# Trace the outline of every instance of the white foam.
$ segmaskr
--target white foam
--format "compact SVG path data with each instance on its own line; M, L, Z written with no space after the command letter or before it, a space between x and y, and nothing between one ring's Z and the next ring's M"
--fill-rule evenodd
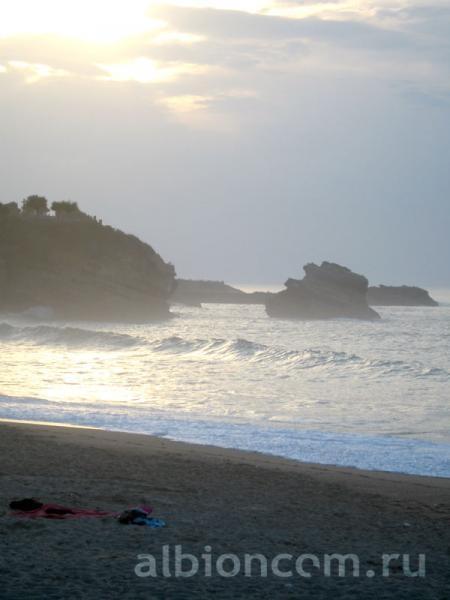
M140 433L193 443L260 452L306 462L354 467L364 469L443 477L450 477L450 444L440 444L412 438L399 438L384 436L367 436L300 429L248 423L239 423L173 418L166 414L110 405L99 410L93 403L80 410L80 406L72 403L64 405L33 398L11 398L5 397L0 399L0 419L54 423L97 428L107 430Z
M259 451L301 460L449 477L450 409L447 390L450 379L450 307L424 308L382 308L383 320L373 323L350 321L300 322L269 319L261 306L209 305L206 309L180 310L179 317L165 323L136 325L89 323L62 323L42 324L16 319L0 324L0 349L3 367L0 406L0 417L53 422L162 435L176 439Z

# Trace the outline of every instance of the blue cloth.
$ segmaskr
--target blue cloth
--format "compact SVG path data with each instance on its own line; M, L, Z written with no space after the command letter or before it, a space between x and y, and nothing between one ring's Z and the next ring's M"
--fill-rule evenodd
M148 526L152 528L160 528L165 526L166 524L164 520L156 518L148 517L142 517L140 516L133 519L132 523L138 525L144 525Z

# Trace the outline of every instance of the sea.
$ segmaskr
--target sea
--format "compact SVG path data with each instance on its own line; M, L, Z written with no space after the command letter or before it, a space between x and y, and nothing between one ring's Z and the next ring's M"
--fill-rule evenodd
M155 435L170 439L260 452L309 462L450 478L450 290L432 290L432 294L440 303L440 307L377 307L382 319L373 323L354 320L299 321L268 318L263 306L206 304L201 308L173 306L174 318L164 322L143 324L37 321L22 315L0 314L0 419L65 424Z

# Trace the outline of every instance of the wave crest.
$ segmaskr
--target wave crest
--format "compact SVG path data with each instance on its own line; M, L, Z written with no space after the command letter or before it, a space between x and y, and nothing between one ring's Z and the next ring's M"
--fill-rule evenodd
M419 363L409 364L403 361L399 360L365 359L355 354L317 349L294 350L252 342L244 339L228 340L220 338L187 340L176 336L172 336L152 343L152 349L156 352L172 353L206 359L215 357L227 360L244 360L258 363L271 364L299 369L342 368L358 370L364 370L382 375L390 375L406 373L412 374L417 377L438 376L450 377L450 373L444 369L433 367L426 367Z
M17 327L4 322L0 324L0 340L45 345L62 345L73 348L106 348L119 350L137 346L145 346L150 353L165 353L196 360L242 361L286 369L327 369L352 371L356 374L364 372L368 376L411 375L418 378L433 377L450 378L450 373L444 369L424 365L417 361L411 364L401 360L387 359L366 359L354 354L344 352L311 348L300 350L294 350L276 346L271 346L239 338L231 340L221 338L199 339L187 339L177 336L172 336L152 341L148 341L142 337L108 331L100 331L70 327L60 327L45 325Z
M136 345L140 341L136 338L126 334L91 330L71 327L60 327L45 325L18 327L13 326L7 323L0 323L0 340L5 340L21 342L28 342L45 345L51 345L82 346L101 346L126 347Z

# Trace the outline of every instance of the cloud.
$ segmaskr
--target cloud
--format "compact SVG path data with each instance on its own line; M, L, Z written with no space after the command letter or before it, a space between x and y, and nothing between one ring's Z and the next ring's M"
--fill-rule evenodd
M264 40L268 41L313 36L327 37L345 42L349 39L357 38L361 40L363 36L380 35L387 37L384 41L389 40L397 46L398 40L395 35L366 23L353 21L310 19L294 19L277 16L254 14L238 11L213 9L209 8L188 8L172 6L159 6L151 10L150 15L163 19L170 23L172 27L180 30L200 34L207 31L208 37L217 39Z
M115 64L96 64L98 68L106 73L99 78L108 81L117 81L121 82L132 81L145 84L150 83L156 83L172 81L183 75L197 75L205 73L208 69L204 66L185 63L160 64L155 61L144 57L140 57L130 61L117 63Z
M8 151L0 166L4 199L12 200L37 192L55 200L69 196L91 213L154 244L166 259L174 262L180 275L245 280L282 281L308 260L336 259L385 282L388 277L419 283L429 276L440 280L448 274L449 181L448 177L450 112L445 101L448 82L444 38L437 39L429 27L431 16L410 13L368 16L368 22L355 22L356 15L340 15L341 22L322 22L320 18L297 20L227 11L182 10L168 7L166 32L183 32L183 36L157 37L162 31L137 34L114 44L98 44L54 36L16 36L0 42L0 115L3 145ZM31 85L24 85L25 70L9 68L11 60L68 72L70 77L46 76ZM184 65L196 65L193 71L171 72Z
M46 64L38 63L30 63L23 61L12 60L2 65L0 72L5 73L21 73L26 84L32 84L47 78L61 78L69 76L68 72L62 69L58 69Z
M160 84L176 80L176 75L193 75L193 86L198 84L198 71L188 65L204 66L203 76L213 76L211 66L221 67L235 72L236 77L253 69L285 70L290 68L300 70L311 64L316 68L358 71L362 69L380 71L384 64L391 63L386 72L390 78L393 64L399 70L412 63L426 60L431 64L435 59L444 62L448 57L448 43L437 42L431 32L425 36L431 18L433 25L447 13L441 6L431 10L429 15L420 7L408 7L402 10L386 9L370 15L364 20L351 14L337 14L335 19L314 17L296 19L230 10L222 10L164 5L154 7L149 15L165 26L125 38L113 44L95 43L54 35L16 36L0 39L0 62L15 61L47 65L55 71L66 71L76 76L97 78L105 75L105 65L113 68L123 81L127 79L123 72L127 69L135 74L127 80L147 83L156 80L149 73L157 69L159 75L156 79ZM190 93L195 96L198 90L192 89ZM178 69L174 65L186 65Z
M125 43L111 45L97 44L90 42L84 42L76 39L54 35L26 35L22 34L0 39L0 62L15 61L22 61L30 63L38 63L51 65L54 69L62 69L74 75L87 76L98 76L98 69L94 64L105 62L112 62L134 57L134 50Z

